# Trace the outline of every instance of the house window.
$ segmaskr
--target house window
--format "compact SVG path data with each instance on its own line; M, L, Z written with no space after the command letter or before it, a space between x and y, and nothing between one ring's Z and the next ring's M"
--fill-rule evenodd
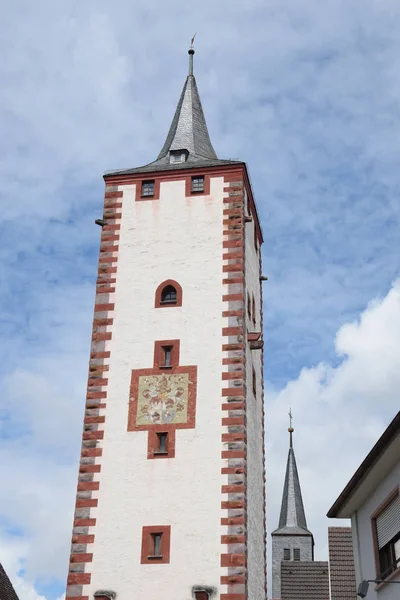
M197 193L204 192L204 176L198 176L196 177L192 177L191 182L192 183L191 188L192 193Z
M160 365L160 367L167 368L171 368L172 364L172 353L173 347L171 346L162 346L163 360L163 364Z
M376 536L378 548L379 560L379 577L384 580L394 571L400 567L400 496L397 494L394 498L375 518Z
M300 549L298 548L294 548L293 551L293 560L296 561L300 561Z
M157 287L155 295L155 308L168 307L182 307L182 288L179 283L173 280L166 280Z
M144 526L142 530L142 539L141 562L143 564L166 563L170 563L170 526Z
M142 181L141 197L150 197L154 196L154 191L155 181L153 180Z
M164 304L176 304L177 300L177 292L175 288L171 285L167 285L162 291L161 298L161 303Z
M290 560L290 549L285 547L284 552L283 560Z
M156 434L158 446L157 448L158 448L155 452L155 454L168 454L168 433L166 432L157 432Z

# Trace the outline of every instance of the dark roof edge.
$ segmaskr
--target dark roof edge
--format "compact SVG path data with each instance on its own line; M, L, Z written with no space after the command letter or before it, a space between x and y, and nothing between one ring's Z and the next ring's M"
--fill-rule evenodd
M332 518L341 518L337 516L339 512L344 506L361 482L381 456L389 444L400 430L400 410L378 440L352 477L327 513L327 517Z

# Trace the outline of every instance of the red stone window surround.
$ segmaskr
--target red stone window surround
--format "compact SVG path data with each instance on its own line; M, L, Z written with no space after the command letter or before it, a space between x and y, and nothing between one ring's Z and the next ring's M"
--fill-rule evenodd
M185 197L196 196L201 196L210 195L210 175L204 174L193 174L185 177ZM198 178L200 177L204 177L204 191L192 191L192 177Z
M139 179L135 181L136 187L136 192L135 201L143 201L160 200L160 178L155 178L150 175L148 177L144 176L143 179ZM154 182L154 194L150 196L146 195L142 195L143 182L152 181Z
M148 447L147 458L150 459L175 458L175 429L169 428L166 431L166 427L160 426L160 432L156 429L148 431Z
M171 527L168 525L163 525L161 526L143 526L142 533L141 564L166 564L170 562L170 547Z
M180 340L159 340L154 342L154 357L153 368L172 371L179 365Z
M155 308L178 307L182 307L182 297L183 295L182 288L178 282L172 279L168 279L161 283L157 288L155 295ZM176 301L167 302L162 300L163 294L163 290L171 285L176 291Z

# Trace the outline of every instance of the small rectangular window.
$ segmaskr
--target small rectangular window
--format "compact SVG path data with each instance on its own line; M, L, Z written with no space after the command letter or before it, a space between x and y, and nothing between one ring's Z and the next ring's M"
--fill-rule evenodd
M157 448L154 453L157 454L168 454L168 433L166 432L158 432L156 433L157 439Z
M293 560L296 561L300 561L300 550L299 548L295 548L294 550L293 548Z
M154 191L155 181L153 180L142 181L141 197L149 197L154 196Z
M153 533L151 534L152 542L152 554L149 555L149 557L156 558L162 558L161 547L162 537L163 533Z
M161 346L161 352L162 352L160 368L171 368L172 366L172 357L173 347L171 346Z
M283 560L290 560L290 549L285 547L284 552Z
M194 192L198 193L200 192L204 192L204 176L198 176L196 177L192 177L192 184L191 191Z

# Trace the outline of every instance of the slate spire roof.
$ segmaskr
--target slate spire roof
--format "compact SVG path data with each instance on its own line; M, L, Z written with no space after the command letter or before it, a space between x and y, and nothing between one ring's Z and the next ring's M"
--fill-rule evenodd
M218 159L210 139L193 69L193 59L194 51L192 47L189 51L189 72L186 78L181 95L164 144L156 160L144 166L117 171L107 171L106 175L149 172L200 167L209 167L232 164L241 164L241 161ZM181 150L185 155L185 162L171 160L171 155Z
M303 535L305 534L312 535L310 531L308 530L302 497L300 484L296 462L293 446L293 442L292 435L294 430L289 426L290 442L283 492L280 515L278 530L277 528L272 535L282 534L289 535Z
M169 151L180 150L188 150L191 159L217 159L217 156L212 145L209 135L195 78L193 72L193 61L194 49L189 49L189 71L165 142L157 158L157 161L169 156Z
M0 599L3 600L19 600L19 599L1 563L0 564Z

